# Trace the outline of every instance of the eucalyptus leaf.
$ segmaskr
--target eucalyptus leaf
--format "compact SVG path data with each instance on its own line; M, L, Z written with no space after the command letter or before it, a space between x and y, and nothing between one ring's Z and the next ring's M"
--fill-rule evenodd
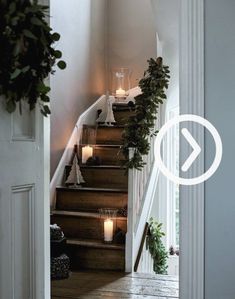
M30 68L29 64L28 66L24 67L21 71L22 73L26 73Z
M47 86L42 82L40 82L37 87L37 90L39 93L46 94L52 89L48 86Z
M40 26L44 26L43 22L36 17L32 17L30 21L31 21L32 24Z
M10 79L12 80L16 78L21 74L21 70L17 68L15 70L11 75Z
M37 8L41 10L49 10L50 7L47 5L37 5Z
M40 109L41 114L46 117L48 116L46 112L42 109Z
M27 37L33 39L35 39L36 41L37 38L32 32L27 29L25 29L24 31L23 29L23 34Z
M4 80L0 80L0 92L4 99L7 111L11 113L15 111L17 102L20 102L22 98L28 103L30 110L33 110L38 102L42 106L41 111L44 116L50 114L50 107L42 104L51 102L48 94L51 88L43 83L50 73L54 74L57 60L61 58L63 54L58 50L53 49L54 42L60 40L60 36L57 32L52 34L52 30L45 20L48 16L46 11L48 7L43 5L39 5L37 0L29 1L16 0L10 1L5 0L0 2L0 10L3 17L1 20L1 25L4 30L0 30L0 41L4 40L4 43L1 43L1 53L7 53L7 57L3 55L0 58L0 76L4 76ZM57 65L63 69L66 67L66 63L62 61ZM27 77L28 84L25 82Z
M21 41L19 40L17 40L13 51L13 56L16 56L20 53L21 49Z
M34 77L38 76L37 75L37 73L35 69L31 69L31 72Z
M52 35L52 39L55 41L59 41L60 39L60 34L56 33L53 33Z
M48 106L46 104L43 108L44 110L47 114L51 114L51 112Z
M61 60L61 62L60 60L57 64L60 69L62 69L62 70L66 68L66 63L65 62Z
M11 23L13 26L17 25L19 18L20 17L14 17L13 19L12 17Z
M44 102L50 102L50 100L49 96L48 96L44 94L41 95L41 100Z
M11 2L11 4L9 6L9 14L11 14L15 12L16 10L16 3L15 2Z
M62 52L58 50L57 50L54 52L54 56L58 59L62 57Z

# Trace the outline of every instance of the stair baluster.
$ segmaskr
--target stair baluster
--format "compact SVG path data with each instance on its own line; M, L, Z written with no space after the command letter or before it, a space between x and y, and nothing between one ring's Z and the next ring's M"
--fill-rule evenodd
M158 176L158 169L154 165L155 158L154 151L154 142L156 137L149 138L150 144L150 149L149 154L142 158L146 164L144 166L141 170L134 169L130 169L128 173L128 220L126 242L126 271L128 272L133 271L136 259L145 227L146 222L148 222L150 215L152 205L157 184ZM132 158L134 153L134 148L129 148L129 158ZM160 122L158 119L155 124L155 131L160 127ZM145 261L147 264L152 265L151 262Z

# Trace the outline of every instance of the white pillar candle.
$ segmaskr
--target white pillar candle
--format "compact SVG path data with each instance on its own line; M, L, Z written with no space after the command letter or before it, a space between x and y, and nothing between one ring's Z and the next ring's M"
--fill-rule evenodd
M116 97L125 97L126 93L126 91L121 88L120 88L116 90Z
M107 242L112 242L113 238L113 220L109 219L105 219L104 222L104 241Z
M91 146L87 145L87 146L82 147L82 163L85 164L87 162L88 158L93 156L93 148Z

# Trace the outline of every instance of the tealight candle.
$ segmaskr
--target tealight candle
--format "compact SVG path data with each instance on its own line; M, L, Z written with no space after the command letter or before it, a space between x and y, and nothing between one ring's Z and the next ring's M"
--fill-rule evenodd
M116 90L116 97L125 97L126 93L126 91L121 88L120 88Z
M112 242L113 240L113 220L109 219L105 219L104 222L104 241L107 242Z
M87 145L87 146L82 147L82 163L85 164L87 162L88 158L92 157L93 155L93 148L91 146Z

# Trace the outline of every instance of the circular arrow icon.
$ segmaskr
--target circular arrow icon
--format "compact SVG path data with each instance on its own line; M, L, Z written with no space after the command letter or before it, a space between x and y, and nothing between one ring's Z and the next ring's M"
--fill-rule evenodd
M203 182L210 178L215 172L219 166L222 158L222 142L219 134L215 127L207 120L199 116L190 114L186 114L184 115L180 115L170 120L163 126L159 132L155 141L155 154L157 154L155 161L156 164L164 175L172 181L178 184L185 185L195 185ZM161 145L164 137L168 131L174 126L183 122L193 122L201 125L207 129L211 134L214 140L216 148L216 151L213 163L207 171L201 175L197 177L193 178L183 178L175 175L167 168L162 160L161 154ZM185 139L189 143L193 150L190 155L184 163L181 168L182 172L187 172L190 168L194 162L199 156L201 152L201 148L197 142L187 128L182 128L181 132Z

